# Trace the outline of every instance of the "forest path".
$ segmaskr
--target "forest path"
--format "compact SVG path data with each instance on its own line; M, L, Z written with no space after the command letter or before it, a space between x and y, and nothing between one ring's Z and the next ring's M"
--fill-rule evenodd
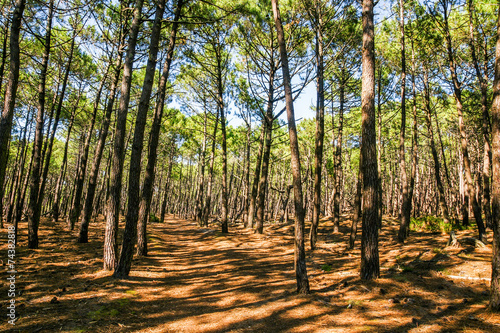
M355 250L345 250L350 220L342 218L340 232L334 235L332 222L326 218L320 225L318 249L312 254L308 250L307 263L312 295L295 295L295 277L293 265L293 225L266 224L265 235L257 235L239 225L231 225L229 234L222 234L216 224L202 229L194 222L169 216L164 224L154 223L148 226L149 256L134 259L130 278L123 280L112 279L110 272L102 270L103 219L91 224L88 244L78 244L74 233L66 232L64 222L52 223L44 220L40 227L40 250L26 249L26 223L20 223L20 243L16 252L18 263L16 310L20 316L15 328L0 320L0 331L19 332L93 332L392 332L500 332L500 316L486 312L491 248L477 249L472 248L450 249L443 247L448 237L444 234L413 232L404 247L393 241L397 230L397 220L385 219L380 239L381 278L374 282L359 281L359 240ZM457 232L460 239L472 236L474 231ZM7 294L5 283L0 289L2 296ZM6 254L6 243L2 242L1 251Z

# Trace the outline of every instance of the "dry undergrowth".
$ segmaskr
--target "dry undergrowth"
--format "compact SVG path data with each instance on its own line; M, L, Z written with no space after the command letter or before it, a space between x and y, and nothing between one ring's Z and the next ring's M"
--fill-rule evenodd
M325 219L321 224L317 251L308 254L308 269L312 295L296 296L293 263L293 226L271 225L265 229L265 235L256 235L239 226L231 226L229 235L221 234L215 225L210 229L199 228L194 222L171 218L164 224L151 224L149 230L150 255L146 258L135 258L130 280L113 280L108 272L102 271L103 221L91 225L89 244L76 244L74 234L64 230L64 224L44 221L40 227L40 250L27 250L26 223L20 223L20 243L17 249L17 312L20 316L14 328L7 323L5 313L0 322L0 331L30 332L500 332L500 316L487 311L491 248L445 248L448 235L413 232L404 247L396 243L397 220L385 219L380 239L381 278L375 282L363 282L358 279L360 257L359 240L355 250L345 249L350 221L345 219L341 224L341 233L333 234L331 222ZM6 271L6 229L2 232L2 271ZM2 310L6 311L7 288L2 283ZM473 231L459 231L458 240L473 236Z

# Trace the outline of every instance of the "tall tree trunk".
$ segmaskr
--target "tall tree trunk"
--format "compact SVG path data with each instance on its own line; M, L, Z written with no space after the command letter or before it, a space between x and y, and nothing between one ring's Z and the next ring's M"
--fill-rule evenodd
M207 132L207 113L206 106L204 106L204 110L203 137L202 146L199 158L199 182L196 200L195 221L196 219L201 227L203 223L202 219L203 213L203 205L205 178L206 157L207 137L208 133Z
M410 34L412 57L412 95L413 101L412 106L413 120L412 143L412 151L411 149L412 160L410 180L408 195L408 210L412 213L413 201L413 197L418 164L418 126L417 105L416 78L416 65L414 48L413 31L414 30L410 29Z
M430 94L430 88L428 82L428 78L427 67L424 70L424 90L425 104L426 120L430 142L430 146L434 164L434 168L436 183L438 191L438 195L439 205L444 218L444 223L450 223L448 209L445 198L445 193L441 178L440 171L440 164L436 147L434 139L434 135L432 127L431 117Z
M466 203L468 206L468 200L471 200L474 215L478 229L478 239L484 242L485 232L485 227L482 219L481 208L478 203L474 194L474 189L469 156L467 138L463 116L463 111L461 91L461 84L458 79L451 37L448 24L448 12L447 7L443 6L444 29L446 42L446 46L448 55L449 67L453 83L453 88L458 116L459 127L461 142L461 149L463 157L463 162L465 174L465 183Z
M406 64L405 45L404 0L400 0L399 3L400 9L401 53L401 123L399 145L399 156L401 188L401 196L402 200L401 211L401 220L398 235L398 242L403 243L407 236L409 225L410 227L410 218L411 208L408 196L408 179L406 167L405 150L406 115Z
M28 211L28 247L32 249L38 248L38 230L40 215L40 205L38 204L40 184L41 158L41 153L43 138L43 127L45 108L45 95L47 70L49 61L52 23L53 4L53 0L50 1L49 8L49 14L47 20L47 26L45 40L45 47L41 65L40 80L38 88L38 109L36 122L35 137L33 145L33 163L30 181L30 189Z
M333 207L334 225L334 232L339 232L340 220L340 200L342 177L342 149L343 127L343 119L345 96L345 86L346 80L344 76L344 69L341 69L341 73L339 99L339 117L338 132L335 145L334 161L335 177L334 186L335 186Z
M493 176L492 181L492 190L491 194L492 206L493 242L492 265L491 288L489 308L494 311L500 311L500 3L499 1L498 21L496 35L496 46L495 73L493 87L493 101L491 109L492 117L492 172Z
M486 59L483 73L482 74L477 54L474 33L475 29L474 25L473 14L475 10L473 1L468 0L469 24L469 42L473 63L480 86L481 96L482 122L482 131L484 144L483 167L482 173L483 191L483 208L485 216L486 225L491 226L491 217L490 181L490 168L491 154L490 135L489 131L490 127L489 122L488 97L488 76L486 71L488 62Z
M154 22L152 27L148 61L146 67L143 85L136 118L133 141L131 152L128 187L128 199L126 221L119 261L113 276L119 278L124 278L128 277L131 267L135 244L137 240L137 227L141 200L140 195L140 185L142 162L142 155L144 138L147 116L153 85L161 32L161 25L165 8L165 4L166 0L160 0L157 4Z
M278 4L278 0L271 0L272 7L276 28L282 66L284 90L285 90L285 98L290 144L294 195L295 207L295 267L297 286L297 292L301 294L306 294L310 293L309 282L307 274L304 240L304 220L305 214L303 204L303 198L300 165L300 157L294 111L290 75L288 63L288 57L285 44L284 33Z
M177 32L179 23L178 23L181 13L184 0L179 0L176 7L174 19L172 26L166 60L164 66L158 89L159 94L156 103L154 118L149 138L149 142L148 159L143 186L141 194L138 227L137 255L142 256L147 255L147 236L146 232L152 197L155 178L155 169L157 158L157 149L159 140L161 124L163 113L167 82L168 82L169 72L173 58Z
M68 82L69 75L71 67L74 54L75 42L77 32L76 27L73 30L73 32L67 66L65 70L61 91L58 103L53 122L52 129L48 143L46 153L42 154L42 162L45 157L45 163L43 163L43 169L37 204L41 206L43 202L50 162L55 136L59 122L61 113L62 112L63 102ZM82 93L82 83L80 82L79 92L77 99L75 103L78 104L80 100Z
M59 175L57 180L54 197L54 202L52 208L52 218L54 222L58 222L59 217L60 213L60 202L62 190L62 186L63 180L65 176L67 164L68 146L69 146L70 138L74 121L75 115L77 108L77 104L75 104L68 125L66 138L62 161Z
M316 249L317 235L320 218L321 204L321 190L322 172L323 160L324 138L324 114L325 110L324 95L324 63L323 40L323 24L319 8L319 3L317 0L315 4L316 6L315 12L317 15L315 24L316 40L316 52L315 54L317 67L316 90L317 96L316 119L315 146L315 161L314 184L313 215L309 238L311 250Z
M217 61L217 102L218 108L220 112L221 128L222 140L222 210L221 233L228 233L228 195L227 172L227 139L226 128L225 107L223 98L224 90L222 78L222 72L223 70L220 55L221 57L221 53L216 53L218 54Z
M167 201L170 188L171 178L172 167L173 163L175 148L175 141L173 138L171 145L171 150L169 155L169 159L167 175L165 185L164 193L161 207L160 222L164 224L164 217L165 219Z
M110 183L110 194L107 205L106 224L104 247L104 270L112 270L115 268L117 260L117 235L120 209L124 158L124 154L126 130L126 124L129 104L133 65L136 48L137 39L141 22L141 16L143 0L137 0L135 5L132 23L130 29L128 44L121 86L121 91L119 108L117 113L114 134L114 142ZM132 178L138 176L135 174Z
M257 203L256 225L255 230L259 235L263 233L265 202L265 197L267 188L271 147L272 140L273 120L274 90L275 69L274 66L275 62L274 57L274 52L270 52L270 59L269 61L272 67L269 74L267 108L266 113L263 117L263 123L265 135L264 146L262 157L260 177L258 186ZM271 43L270 48L272 51L274 47L273 45L274 39L271 34Z
M362 160L362 156L360 153L360 159L358 172L357 177L356 191L354 205L354 213L353 213L351 229L349 241L349 249L354 248L356 238L357 230L358 223L361 217L362 212L361 208L362 204L362 179L363 175L362 166L363 165Z
M361 151L363 163L363 194L361 254L361 279L368 280L378 278L380 274L378 246L378 228L380 223L379 219L378 210L379 205L377 192L378 188L378 176L376 142L375 119L375 100L374 69L375 65L374 34L374 18L373 9L374 5L373 0L363 0L362 7L363 42L362 55L362 136Z
M91 116L90 123L87 133L82 153L80 160L79 169L77 172L76 187L70 211L67 219L67 223L69 230L73 230L76 222L81 212L81 197L82 197L87 167L87 163L91 141L93 134L95 122L101 98L102 91L106 82L111 65L109 63L103 76L95 98L93 112Z
M213 188L213 179L216 146L216 138L219 121L219 110L217 107L217 113L214 125L212 140L211 154L209 168L209 175L207 187L207 191L206 198L203 211L203 224L208 227L208 222L211 211L211 200Z
M94 154L94 158L88 182L86 196L80 224L78 242L81 243L88 243L88 229L94 206L95 191L97 186L97 180L101 161L103 154L108 133L116 97L117 89L121 71L122 57L123 53L119 50L114 69L114 74L110 89L110 94L107 103L104 117L100 131L99 138ZM120 37L120 49L123 41Z
M2 54L0 66L0 96L1 94L2 89L4 74L5 66L8 52L7 51L7 43L9 35L9 21L5 19L5 25L3 33L4 36L2 44Z
M262 158L264 147L265 134L266 128L265 124L265 120L263 117L262 121L261 130L259 141L259 148L256 157L256 164L255 169L251 191L250 195L247 222L247 228L253 228L255 214L256 202L262 163Z
M0 122L0 220L3 220L3 196L4 182L6 173L8 157L9 156L8 149L11 133L13 117L18 85L19 75L20 59L19 38L21 27L23 14L26 0L16 0L15 7L12 17L10 40L9 78L5 94L4 106L3 109Z

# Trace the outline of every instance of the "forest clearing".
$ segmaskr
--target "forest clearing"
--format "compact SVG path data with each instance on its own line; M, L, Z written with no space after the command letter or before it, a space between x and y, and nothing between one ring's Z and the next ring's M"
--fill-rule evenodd
M477 248L466 244L458 248L446 247L448 235L440 233L415 232L403 247L396 247L397 220L385 219L380 241L381 276L376 282L359 280L359 249L347 250L349 219L343 216L340 233L333 233L333 224L327 219L322 220L317 251L308 254L307 263L311 289L311 295L295 295L293 259L293 225L273 224L266 228L263 235L255 234L240 225L232 225L230 234L222 234L216 224L202 229L195 222L168 216L165 222L151 224L150 253L146 258L135 259L129 279L114 280L108 272L102 270L103 219L91 226L89 233L93 241L85 245L74 243L74 237L63 231L62 224L43 220L43 245L37 250L26 249L27 233L20 234L21 249L18 307L21 314L14 329L3 321L0 328L4 332L292 332L500 332L500 315L486 311L488 303L491 247ZM470 229L457 233L459 240L472 236Z
M14 332L363 332L500 332L500 1L459 0L0 0L0 211L2 282L2 329Z

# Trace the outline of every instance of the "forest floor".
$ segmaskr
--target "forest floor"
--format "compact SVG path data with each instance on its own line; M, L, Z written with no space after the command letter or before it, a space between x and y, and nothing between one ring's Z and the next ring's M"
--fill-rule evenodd
M218 227L200 228L192 221L170 217L164 224L154 223L149 226L149 257L134 259L130 279L114 280L110 273L102 270L104 221L91 224L88 244L76 244L75 234L65 231L63 222L55 224L44 219L40 227L40 249L27 250L26 223L20 223L20 241L16 254L17 282L16 310L19 317L14 327L7 323L6 313L1 315L0 331L7 332L316 332L500 332L500 315L487 311L491 262L491 245L478 249L464 240L476 235L472 230L457 231L464 247L456 248L446 247L448 235L439 233L412 232L406 244L402 246L395 241L397 220L385 218L380 238L381 278L372 283L359 280L360 251L358 238L356 250L346 250L350 221L346 217L341 223L341 232L334 235L332 222L325 218L320 225L317 251L307 254L311 295L295 295L295 277L293 263L293 226L272 224L265 228L265 235L256 235L239 225L231 225L229 234L220 233ZM7 268L6 233L3 229L0 251L3 275L1 293L2 311L6 311L7 301L6 274Z

